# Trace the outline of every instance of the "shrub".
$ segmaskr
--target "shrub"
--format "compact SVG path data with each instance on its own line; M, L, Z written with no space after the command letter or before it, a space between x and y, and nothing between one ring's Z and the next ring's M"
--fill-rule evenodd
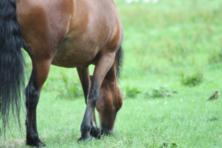
M181 81L182 85L187 86L196 86L202 83L203 79L203 73L201 72L193 72L195 73L187 74L182 73L181 76Z
M141 92L138 88L134 87L126 87L125 90L125 94L127 98L135 98L137 95L141 93Z
M209 56L208 61L210 64L215 63L217 63L222 62L222 50L220 51L214 52Z
M161 86L162 87L155 88L150 91L152 92L147 92L145 95L152 98L163 98L170 97L177 93L177 91L169 89L169 88Z

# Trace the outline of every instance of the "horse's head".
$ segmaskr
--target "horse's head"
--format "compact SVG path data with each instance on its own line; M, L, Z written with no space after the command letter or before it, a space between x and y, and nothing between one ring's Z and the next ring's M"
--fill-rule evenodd
M116 81L112 82L108 81L110 80L105 79L100 90L100 95L96 105L97 110L98 110L100 117L101 125L102 129L105 133L109 133L112 131L117 112L121 108L122 104L122 97L119 89L116 83L117 83Z

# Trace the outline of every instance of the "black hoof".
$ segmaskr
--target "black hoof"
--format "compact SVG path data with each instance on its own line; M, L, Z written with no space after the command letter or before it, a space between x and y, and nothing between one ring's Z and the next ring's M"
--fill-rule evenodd
M95 138L100 139L101 137L101 130L100 129L96 127L92 127L90 133L90 135L94 137Z
M33 139L27 139L26 143L27 145L39 148L47 146L40 140L41 139L35 138Z
M87 134L83 134L78 140L78 142L86 141L90 141L92 138L92 137L88 132Z

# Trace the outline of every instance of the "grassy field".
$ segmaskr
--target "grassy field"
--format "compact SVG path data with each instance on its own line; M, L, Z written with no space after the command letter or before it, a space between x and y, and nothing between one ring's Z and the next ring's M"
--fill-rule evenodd
M132 147L145 148L173 148L177 147L182 148L222 148L222 97L214 101L206 101L215 91L222 92L222 12L222 0L161 0L157 3L153 4L140 2L127 5L122 0L118 0L117 4L124 28L125 32L125 37L123 46L125 50L124 59L120 81L121 88L124 96L124 104L118 115L113 135L108 137L104 137L100 140L94 140L84 143L76 143L80 135L79 130L85 108L79 80L74 69L68 69L52 67L49 77L42 92L40 102L38 108L38 123L40 136L46 144L48 148L71 148L76 147L127 148ZM0 143L0 147L24 147L25 129L23 125L21 132L13 126L5 139L1 139ZM27 79L30 73L30 60L27 58Z

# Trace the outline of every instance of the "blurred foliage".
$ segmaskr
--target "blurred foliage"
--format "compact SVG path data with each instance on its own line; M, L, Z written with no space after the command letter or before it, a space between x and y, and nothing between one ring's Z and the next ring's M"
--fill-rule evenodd
M171 97L175 94L177 94L177 91L171 89L167 87L161 86L162 87L155 88L150 91L152 92L146 92L145 95L146 97L155 98L162 98Z
M62 79L64 87L64 91L61 91L60 97L61 96L63 98L75 99L79 97L82 97L83 93L83 91L80 84L74 82L74 80L70 80L70 78L65 73L61 73Z
M139 95L141 92L138 88L130 86L127 86L125 89L125 94L126 98L136 98L138 94Z
M210 58L208 59L210 64L218 63L222 62L222 48L221 50L210 53L212 54L208 57Z
M203 81L203 73L198 71L199 72L195 72L188 74L182 73L181 76L181 83L186 86L196 86L202 83Z

